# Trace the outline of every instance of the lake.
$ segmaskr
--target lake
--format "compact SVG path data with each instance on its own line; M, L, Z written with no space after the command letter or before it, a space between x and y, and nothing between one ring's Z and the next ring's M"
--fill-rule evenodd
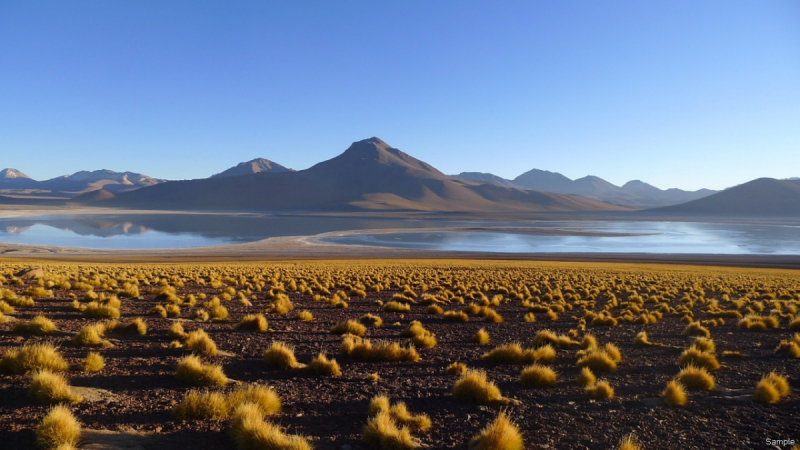
M309 236L324 233L354 230L408 230L388 233L369 232L323 237L323 241L328 243L426 250L505 253L622 253L693 254L800 254L800 226L782 223L722 223L651 221L545 220L516 221L358 218L316 216L253 214L228 215L218 214L112 214L106 215L57 215L0 219L0 242L11 243L85 248L122 249L184 248L253 242L271 237L288 236Z

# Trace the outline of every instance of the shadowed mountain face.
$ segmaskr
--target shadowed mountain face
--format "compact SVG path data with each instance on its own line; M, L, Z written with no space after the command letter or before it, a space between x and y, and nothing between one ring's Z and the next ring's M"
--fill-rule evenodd
M432 166L390 146L377 137L353 143L343 154L302 171L275 173L257 173L252 175L172 182L118 195L115 199L106 200L102 204L169 209L212 209L235 210L249 209L272 210L405 210L438 211L603 211L624 209L600 201L573 196L527 191L454 179L442 173Z
M792 180L778 180L770 178L761 178L725 190L701 199L678 205L650 210L653 212L675 214L673 213L733 215L750 216L800 216L800 181Z
M279 164L263 158L257 158L250 161L243 162L220 173L211 176L211 178L216 178L236 176L267 172L270 173L278 173L294 171Z
M677 189L662 190L646 183L637 180L631 181L620 187L595 176L588 176L573 180L559 173L533 169L517 177L513 180L508 180L489 173L467 172L455 177L472 181L522 189L563 194L572 194L634 208L648 208L683 203L710 195L717 191L704 189L694 192Z

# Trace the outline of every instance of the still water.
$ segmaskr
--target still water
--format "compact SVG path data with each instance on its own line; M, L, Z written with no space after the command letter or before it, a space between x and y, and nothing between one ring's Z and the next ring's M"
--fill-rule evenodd
M625 253L746 254L800 254L800 226L793 224L675 222L659 221L505 221L355 218L308 216L181 214L121 214L116 215L67 216L63 215L0 219L0 242L69 247L115 249L180 248L251 242L277 236L308 236L322 233L355 230L405 230L386 234L369 232L322 238L327 243L376 246L425 250L511 253ZM456 231L426 230L431 228L456 228Z

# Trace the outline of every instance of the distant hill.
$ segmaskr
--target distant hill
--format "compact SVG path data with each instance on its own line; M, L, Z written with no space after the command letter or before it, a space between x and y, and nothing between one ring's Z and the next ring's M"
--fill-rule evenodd
M626 209L614 205L577 196L527 191L456 179L448 176L426 163L390 146L377 137L353 143L343 154L307 169L295 172L261 173L240 176L169 182L121 194L107 203L122 206L166 209L283 210L395 210L448 211L605 211Z
M513 180L514 184L526 189L559 193L575 193L570 191L573 183L572 180L559 173L536 169L533 169L520 175Z
M463 180L484 183L488 183L500 186L512 188L521 188L511 181L490 173L476 172L463 172L453 177Z
M279 173L292 171L292 170L272 161L262 158L257 158L246 162L243 162L220 173L211 176L211 178L216 178L236 176L247 175L264 172L273 173Z
M27 196L34 198L38 197L63 198L74 197L82 194L100 189L111 192L124 192L165 182L166 180L157 179L146 175L132 172L117 172L109 170L83 171L43 181L34 180L16 169L4 169L0 174L0 192L9 195L13 195L22 197Z
M722 191L701 199L678 205L649 210L648 212L667 213L673 214L678 213L754 216L800 216L800 181L784 180L778 180L770 178L760 178Z
M31 178L17 169L7 168L0 171L0 189L29 189L35 187L36 181L31 179Z

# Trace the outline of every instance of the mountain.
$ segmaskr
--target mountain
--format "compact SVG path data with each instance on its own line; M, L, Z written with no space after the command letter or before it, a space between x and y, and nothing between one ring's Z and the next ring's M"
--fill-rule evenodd
M753 216L800 216L800 181L780 180L769 178L760 178L725 190L700 199L677 205L650 210L647 212L668 213L672 214L679 213Z
M7 168L0 171L0 189L28 189L33 187L37 182L31 178L17 169Z
M165 209L271 210L410 210L433 211L605 211L626 209L608 203L576 196L528 191L456 179L448 176L426 163L390 146L378 138L371 138L354 143L342 154L305 170L279 173L257 173L250 175L170 182L120 194L103 203L120 206Z
M536 169L533 169L520 175L513 180L513 183L525 189L558 193L571 193L573 181L565 176L559 173Z
M293 170L271 161L263 158L258 158L245 162L243 162L220 173L211 176L211 178L216 178L246 175L265 172L274 173L279 173L293 171Z
M106 169L93 171L82 171L44 181L38 182L37 189L76 195L100 189L112 192L123 192L155 185L167 181L132 172L117 172Z
M511 181L490 173L476 172L463 172L452 177L467 181L471 181L481 183L488 183L505 187L522 189Z

